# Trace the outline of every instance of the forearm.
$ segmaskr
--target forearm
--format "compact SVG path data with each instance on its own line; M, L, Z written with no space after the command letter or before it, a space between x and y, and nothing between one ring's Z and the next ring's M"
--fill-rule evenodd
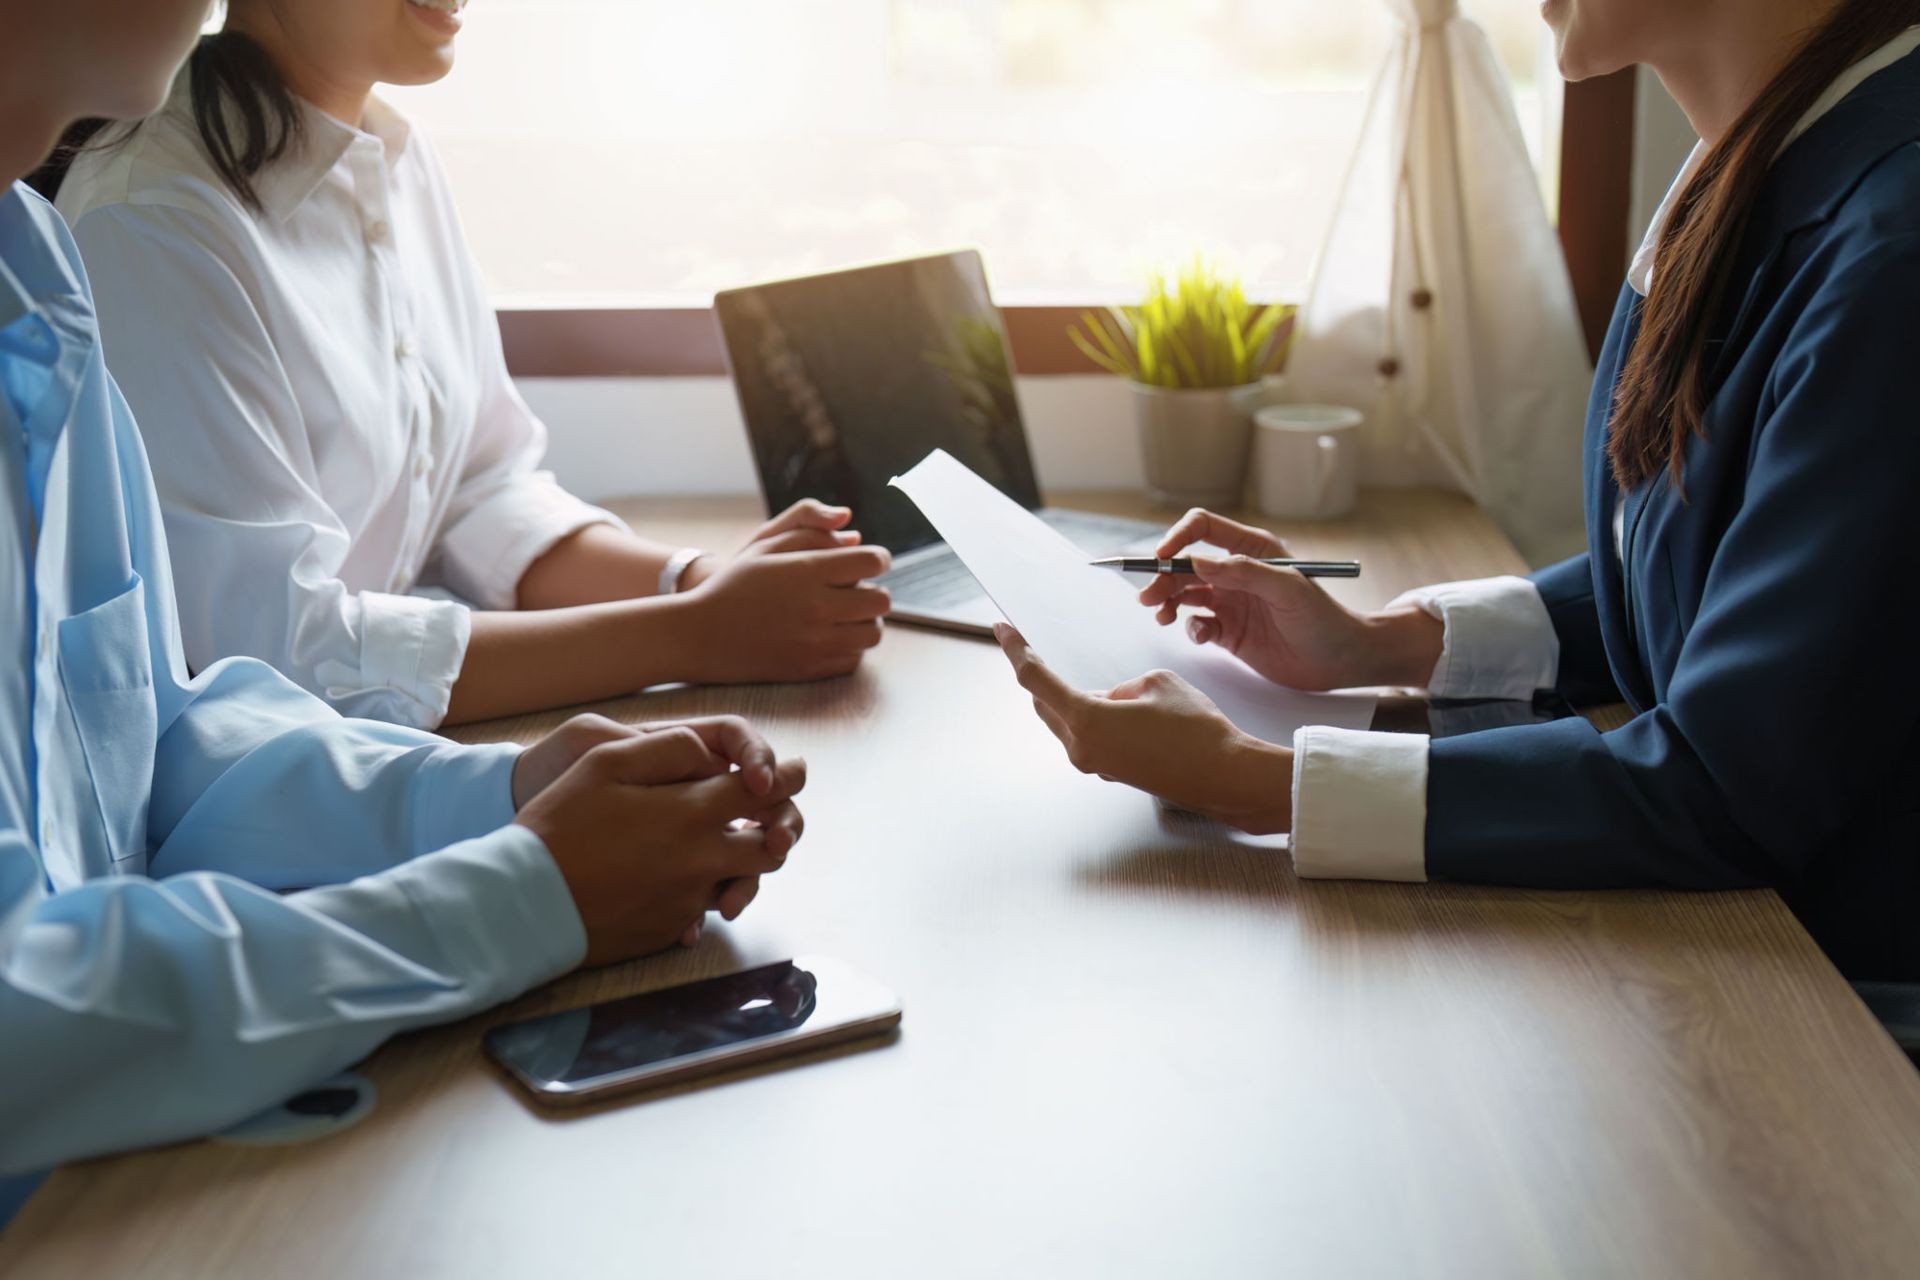
M529 566L517 587L517 606L523 610L548 610L654 596L661 571L678 548L649 540L605 524L588 526L563 539Z
M656 684L698 678L697 645L690 633L694 604L690 597L674 596L522 612L475 613L464 663L454 686L446 723L465 723L626 695Z
M21 1172L91 1155L193 1137L229 1126L357 1060L394 1032L469 1015L578 965L585 938L565 885L542 844L522 828L510 827L350 884L283 897L227 876L196 874L159 882L128 876L94 881L27 910L15 899L0 950L0 1023L9 1033L0 1044L0 1174Z

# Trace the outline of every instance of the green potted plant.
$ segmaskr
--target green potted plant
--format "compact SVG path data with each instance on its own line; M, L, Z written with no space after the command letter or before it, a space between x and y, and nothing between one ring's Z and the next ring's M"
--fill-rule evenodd
M1198 259L1172 278L1156 273L1140 305L1088 311L1068 335L1089 360L1132 383L1137 428L1150 496L1174 505L1233 505L1243 492L1251 435L1251 419L1260 402L1262 379L1281 367L1291 335L1292 306L1250 304L1240 283Z

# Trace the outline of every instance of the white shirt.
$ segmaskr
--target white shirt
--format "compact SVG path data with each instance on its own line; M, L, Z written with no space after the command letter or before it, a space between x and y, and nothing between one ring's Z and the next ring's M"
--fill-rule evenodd
M1423 736L1308 727L1296 733L1292 849L1297 873L1306 877L1425 881L1424 841L1429 739ZM1417 604L1444 623L1443 650L1427 689L1433 697L1530 699L1538 689L1551 688L1557 680L1558 641L1539 591L1525 578L1503 577L1441 585L1407 593L1388 606ZM1868 78L1920 48L1919 26L1907 30L1843 73L1796 124L1782 150ZM1658 246L1674 201L1706 155L1706 144L1698 143L1656 211L1629 268L1628 284L1643 297L1649 289ZM1612 519L1614 554L1621 555L1621 507L1617 505Z
M512 609L519 579L533 561L572 531L614 518L570 496L539 468L546 432L512 387L494 320L433 149L388 106L373 99L358 130L303 105L305 140L255 178L264 211L247 211L218 178L194 131L183 77L168 105L123 143L81 156L58 198L89 267L110 370L140 411L175 559L186 654L197 671L230 654L263 658L346 714L429 728L443 720L469 638L468 607Z

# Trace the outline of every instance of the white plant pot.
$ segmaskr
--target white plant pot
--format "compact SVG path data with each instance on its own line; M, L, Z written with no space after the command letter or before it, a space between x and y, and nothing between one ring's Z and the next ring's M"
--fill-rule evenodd
M1172 389L1133 383L1135 417L1149 496L1165 505L1229 507L1239 504L1245 486L1252 430L1252 414L1259 405L1263 387L1258 383L1232 388Z

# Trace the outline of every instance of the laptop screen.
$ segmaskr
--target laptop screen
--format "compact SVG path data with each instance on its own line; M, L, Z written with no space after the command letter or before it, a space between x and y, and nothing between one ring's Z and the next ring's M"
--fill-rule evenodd
M773 513L806 496L853 508L855 524L869 541L902 553L936 541L937 535L906 497L887 483L939 446L1026 507L1039 507L1039 493L1016 398L1001 318L990 297L980 255L967 251L722 292L714 302L763 489Z

